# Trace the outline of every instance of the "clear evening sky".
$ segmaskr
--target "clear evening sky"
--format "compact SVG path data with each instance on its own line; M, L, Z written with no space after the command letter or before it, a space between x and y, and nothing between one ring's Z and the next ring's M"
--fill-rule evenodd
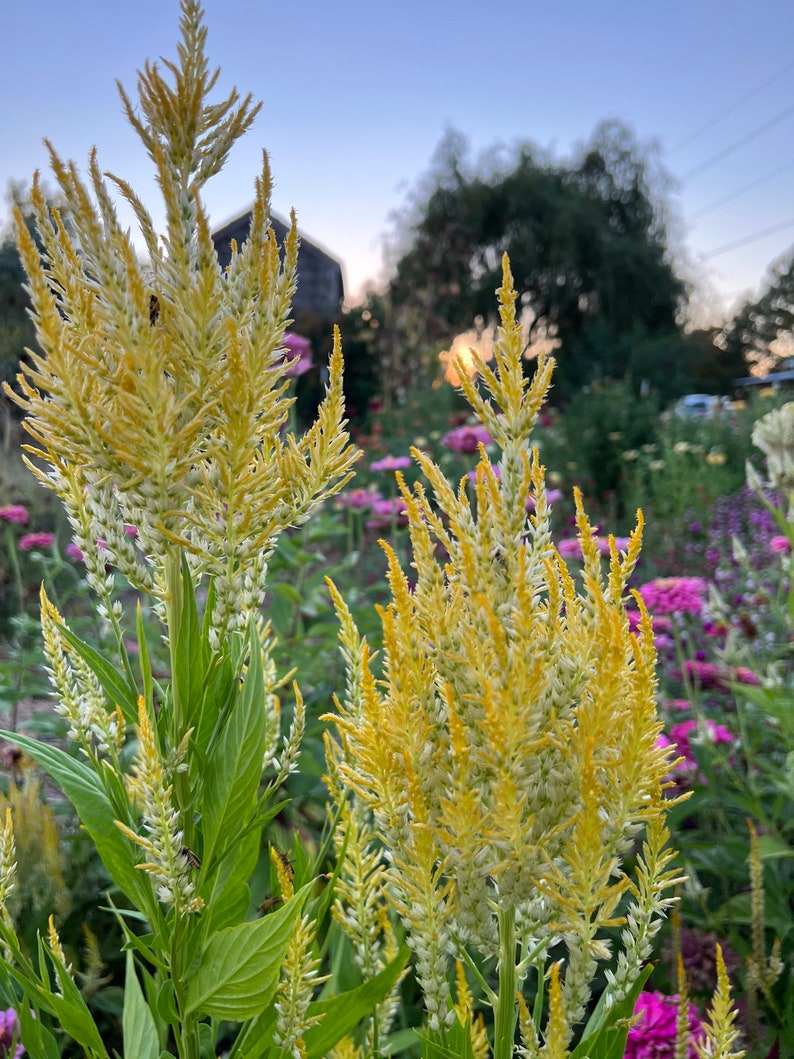
M617 118L629 125L641 142L658 141L661 161L676 181L672 202L681 222L678 234L711 294L711 308L725 312L739 298L757 293L769 264L794 245L794 4L789 0L491 0L403 0L398 4L364 0L281 0L205 0L210 63L223 68L219 91L235 85L265 102L256 124L204 196L214 223L221 224L249 206L262 146L269 151L275 180L273 210L285 216L294 205L302 231L343 262L349 296L380 275L390 216L429 165L435 147L450 126L470 140L474 156L491 146L525 140L564 158L604 119ZM83 171L90 148L97 144L101 166L127 178L159 217L148 158L121 116L115 78L134 96L136 71L145 59L174 58L179 16L178 0L3 0L0 11L1 187L47 165L41 139L49 137L62 157L74 159Z

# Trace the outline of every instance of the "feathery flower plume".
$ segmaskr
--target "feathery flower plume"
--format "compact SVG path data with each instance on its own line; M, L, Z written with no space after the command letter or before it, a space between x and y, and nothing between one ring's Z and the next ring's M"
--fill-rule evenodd
M39 242L17 212L18 242L28 281L40 353L31 350L9 395L25 411L30 470L62 499L90 575L102 583L105 562L118 567L131 583L169 605L181 567L180 551L188 554L195 576L213 576L216 595L213 622L217 637L244 627L264 596L268 558L282 529L303 524L317 504L344 486L356 455L345 432L341 348L337 333L329 366L329 383L315 423L300 439L282 432L291 404L286 335L296 283L298 236L294 217L283 247L279 247L269 222L271 179L266 155L256 184L249 235L224 271L219 265L201 192L206 182L222 168L236 140L250 128L260 107L234 91L220 104L207 99L217 79L205 58L206 30L198 0L182 0L182 66L146 64L139 75L137 104L119 87L126 116L153 161L165 206L165 233L157 234L150 213L126 180L102 172L94 150L86 179L48 143L50 164L69 219L49 203L37 173L30 195ZM133 209L148 253L145 262L117 213L114 191ZM137 527L138 545L124 539L124 525ZM100 565L98 539L106 543ZM173 88L163 73L176 77Z
M607 965L613 1000L623 999L647 958L675 879L664 821L669 751L656 745L661 729L655 706L654 650L650 619L640 596L634 597L641 616L635 633L629 627L626 584L639 555L641 523L620 551L612 539L605 572L597 536L575 494L584 590L581 595L552 541L544 469L529 439L550 383L553 361L541 355L531 383L524 376L512 278L505 260L495 366L474 359L488 397L461 372L461 387L483 426L501 451L497 475L481 447L472 506L464 477L457 492L425 453L413 452L434 493L399 482L408 517L415 572L410 583L394 551L385 544L392 603L383 611L384 661L382 684L369 673L366 651L341 610L343 648L362 668L356 708L340 703L336 723L343 750L337 766L340 780L366 805L387 851L389 886L412 947L431 1029L442 1033L456 1018L448 983L451 958L499 959L499 991L493 994L495 1056L511 1054L518 1010L515 996L529 974L545 977L550 963L554 990L545 1037L564 1050L585 1011L599 965ZM622 923L625 947L612 968L605 930ZM645 829L633 880L622 864ZM527 1055L550 1054L526 1042ZM526 512L526 495L535 496L534 512ZM436 542L449 560L440 565Z

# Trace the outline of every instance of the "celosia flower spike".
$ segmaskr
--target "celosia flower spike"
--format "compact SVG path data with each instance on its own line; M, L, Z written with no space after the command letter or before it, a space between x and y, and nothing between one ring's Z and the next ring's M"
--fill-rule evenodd
M542 361L531 383L523 375L521 340L509 270L505 265L495 366L481 371L486 397L462 377L462 386L483 425L502 449L498 475L481 449L472 502L465 477L456 491L426 454L414 452L434 495L398 479L407 513L414 569L410 581L394 550L385 544L391 603L382 611L384 656L382 683L362 671L355 715L344 708L336 719L343 751L334 757L335 778L362 799L389 853L388 879L414 951L431 1027L440 1031L453 1016L446 976L450 955L460 947L498 961L502 1007L493 1032L502 1035L496 1054L506 1055L516 984L556 946L562 947L549 1040L561 1055L587 1007L596 970L611 957L604 932L624 922L625 950L608 973L616 1000L629 990L649 952L672 886L662 792L670 765L669 752L656 745L661 728L656 712L653 640L646 612L633 633L626 613L625 586L639 551L640 525L621 556L613 543L606 578L599 543L577 497L585 592L581 593L552 542L543 468L529 438L549 382L550 362ZM644 827L647 833L635 883L622 865ZM625 922L616 912L625 892L631 893ZM359 661L364 658L349 630L343 634ZM526 494L535 496L534 511L526 512Z
M149 859L135 866L153 877L158 899L168 905L173 905L180 916L200 911L203 907L203 899L196 895L192 873L195 867L183 842L184 836L180 826L179 814L172 801L172 787L166 784L165 771L145 702L142 695L139 699L139 722L136 727L139 743L132 774L127 777L127 784L130 795L139 807L148 836L140 835L119 820L115 821L116 825L128 838L145 851Z
M222 102L208 101L218 75L208 71L201 7L195 0L182 0L181 63L147 64L139 78L139 106L122 93L125 112L152 157L165 202L166 230L161 240L154 233L151 217L124 180L104 176L93 153L86 181L50 147L50 162L70 219L68 227L47 201L38 177L30 195L41 246L17 215L20 252L27 273L40 349L23 364L14 399L25 411L32 471L63 499L93 586L109 610L106 563L116 566L132 584L168 606L184 552L189 554L193 575L213 577L216 603L212 617L214 642L246 625L262 604L269 557L282 530L305 522L316 505L346 484L356 455L345 431L341 352L337 335L329 367L329 385L315 425L299 440L281 434L292 403L284 347L297 271L298 239L295 217L281 249L269 224L271 180L266 156L258 179L248 241L233 254L227 272L220 268L201 194L204 183L222 167L235 140L249 128L259 108L233 92ZM111 181L136 212L150 255L141 262L131 235L120 224L112 198ZM137 527L135 543L124 537L123 526Z
M14 888L14 879L16 871L16 855L12 817L10 807L6 807L5 819L0 836L0 909L4 910L7 900Z

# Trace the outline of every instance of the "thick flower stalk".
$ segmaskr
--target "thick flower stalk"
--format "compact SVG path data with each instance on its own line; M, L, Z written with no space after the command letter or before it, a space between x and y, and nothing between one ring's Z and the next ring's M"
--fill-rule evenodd
M65 208L51 207L37 175L31 197L40 247L18 214L18 235L41 353L31 352L18 377L19 393L7 390L25 412L34 474L61 497L99 595L105 563L118 568L132 584L172 607L184 550L196 575L212 575L215 588L213 623L218 636L244 627L263 600L268 559L280 531L304 522L316 504L345 484L354 456L343 428L342 359L338 339L331 358L328 390L314 426L301 439L282 433L291 404L285 338L296 281L298 238L294 223L281 249L269 224L270 174L266 155L256 185L249 237L241 248L234 247L228 269L220 269L201 195L205 182L222 168L235 141L249 129L260 107L233 91L226 100L210 104L208 96L219 76L207 66L201 8L195 0L183 0L181 64L165 63L173 85L149 62L140 72L136 105L120 89L126 115L153 161L165 206L165 232L160 236L147 209L126 181L102 172L94 151L86 180L49 145L52 168ZM147 252L144 260L116 213L113 188L134 210ZM124 532L125 525L138 531L135 543Z
M611 1001L622 1001L646 960L673 882L664 824L668 751L656 746L661 727L655 708L654 648L650 620L640 597L634 596L642 618L632 633L626 611L627 582L640 552L641 523L620 554L613 539L605 570L594 531L576 494L577 520L583 565L581 592L552 542L543 468L529 438L550 383L553 361L541 357L531 382L523 376L521 339L510 272L505 261L495 368L474 357L490 401L464 373L460 384L479 419L502 452L495 471L482 448L472 505L464 481L456 492L426 454L414 453L434 493L401 485L413 551L411 579L386 544L392 602L383 612L384 662L381 682L361 665L355 710L340 706L336 721L342 744L339 776L370 810L389 857L389 883L414 952L431 1028L442 1036L456 1019L449 986L452 956L465 961L494 1010L494 1056L511 1056L519 1014L515 992L530 985L541 995L550 981L549 1021L519 1034L526 1055L563 1055L589 1003L598 967L612 970ZM623 924L625 952L613 967L606 929ZM367 661L342 612L344 650ZM492 989L484 969L495 959L500 983ZM623 858L636 850L636 879L628 875Z

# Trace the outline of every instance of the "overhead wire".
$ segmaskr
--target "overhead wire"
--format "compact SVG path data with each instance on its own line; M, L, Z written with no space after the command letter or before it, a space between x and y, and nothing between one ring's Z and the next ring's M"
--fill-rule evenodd
M794 217L783 222L755 232L732 242L716 248L701 255L706 260L738 248L794 226Z
M794 103L765 121L740 138L709 157L681 176L682 181L687 181L724 159L790 115L794 113Z
M725 205L760 186L764 183L794 166L794 159L793 159L760 176L754 180L724 195L690 214L690 219L695 220Z
M685 136L668 149L668 154L673 154L696 139L716 125L725 117L732 113L747 101L794 68L794 62L791 62L752 88L693 131Z

